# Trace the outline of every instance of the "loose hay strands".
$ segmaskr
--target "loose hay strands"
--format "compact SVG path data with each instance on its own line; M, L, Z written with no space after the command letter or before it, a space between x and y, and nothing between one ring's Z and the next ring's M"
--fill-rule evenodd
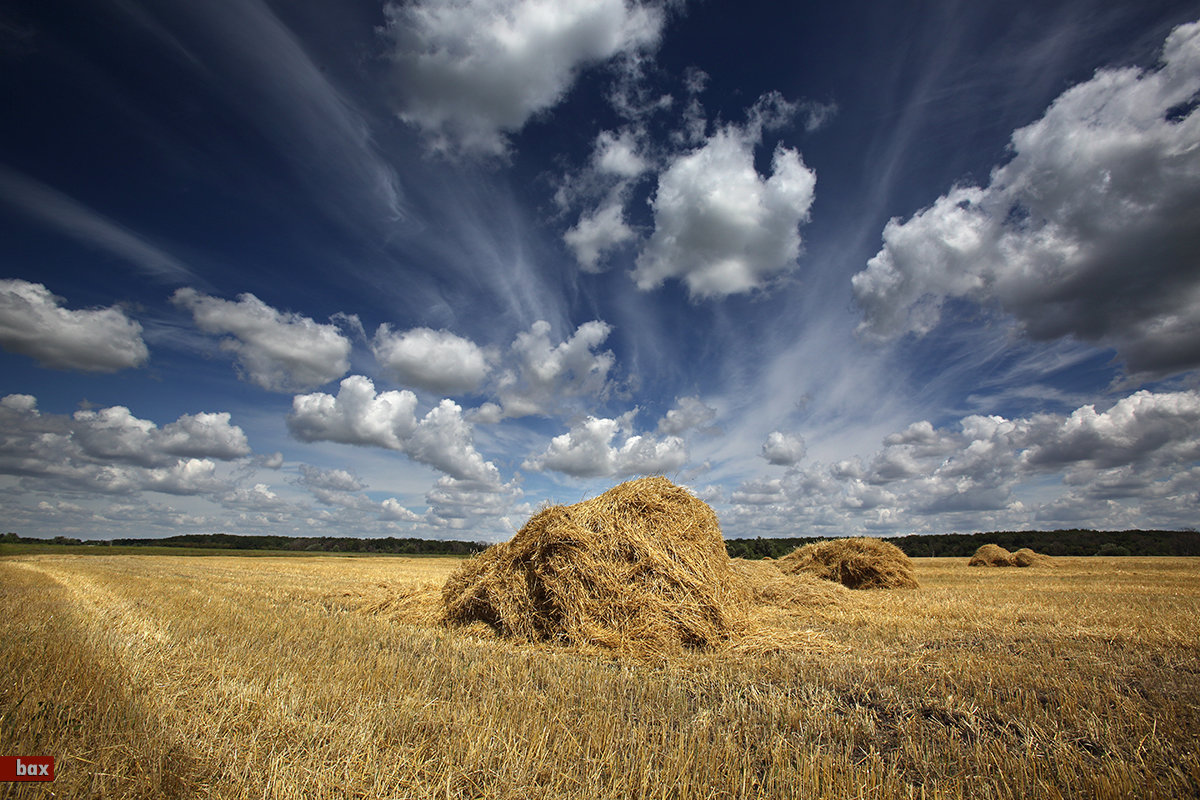
M1015 566L1012 553L999 545L988 543L979 547L968 563L968 566L1004 567Z
M553 506L536 513L510 541L492 547L468 561L446 581L442 595L446 622L459 625L482 619L504 635L532 641L592 645L635 654L667 654L687 648L718 648L746 630L751 599L744 582L731 566L714 512L706 503L661 476L628 481L592 499L569 506Z
M772 560L755 561L738 558L731 561L733 568L744 581L755 603L789 609L818 608L828 607L844 602L850 591L840 584L822 579L807 572L786 573Z
M328 598L338 606L368 614L386 617L399 622L417 625L428 625L437 622L441 616L441 587L431 583L382 583L341 592Z
M878 539L854 537L804 545L776 562L781 570L791 574L808 573L816 577L839 583L851 589L896 588L916 588L918 585L912 563L906 554L893 544Z

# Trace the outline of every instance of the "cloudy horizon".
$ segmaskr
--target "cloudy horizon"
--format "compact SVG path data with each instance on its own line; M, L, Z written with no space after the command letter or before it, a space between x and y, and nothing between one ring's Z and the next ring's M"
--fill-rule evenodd
M276 4L250 0L191 5L164 0L104 0L70 15L24 0L0 12L0 56L14 121L0 130L0 363L0 500L6 531L103 539L205 532L504 540L544 503L573 503L636 475L665 474L713 505L726 538L1072 528L1190 528L1200 524L1200 27L1187 3L857 4L817 10L712 2L488 0Z

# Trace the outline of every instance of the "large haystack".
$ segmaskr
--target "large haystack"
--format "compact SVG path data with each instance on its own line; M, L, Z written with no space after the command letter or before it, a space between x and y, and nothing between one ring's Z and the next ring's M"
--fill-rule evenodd
M570 506L553 506L536 513L513 538L470 559L447 580L442 593L446 619L452 623L486 622L501 633L531 641L598 645L622 651L663 653L724 643L745 620L749 597L742 580L732 569L714 512L708 505L663 477L628 481L592 499Z
M1038 553L1029 548L1021 548L1012 554L1012 561L1015 566L1020 567L1045 567L1052 566L1052 560L1050 556Z
M979 547L968 563L969 566L1003 567L1014 566L1013 554L997 544L988 543Z
M780 569L788 573L808 573L820 578L837 582L851 589L894 588L914 588L918 586L912 562L904 552L891 543L872 538L856 537L809 544L796 549L776 562Z

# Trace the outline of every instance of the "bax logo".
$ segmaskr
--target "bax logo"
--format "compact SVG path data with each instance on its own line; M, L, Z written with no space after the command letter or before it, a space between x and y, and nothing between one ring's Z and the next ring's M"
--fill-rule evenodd
M53 781L55 778L54 757L42 757L18 756L16 757L0 757L0 781Z

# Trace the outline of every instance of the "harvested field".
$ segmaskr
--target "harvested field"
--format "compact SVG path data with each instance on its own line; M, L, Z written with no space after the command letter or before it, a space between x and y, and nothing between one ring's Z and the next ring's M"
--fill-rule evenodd
M855 593L826 582L837 602L769 604L767 620L779 632L825 643L810 649L685 651L657 662L632 661L574 648L498 638L486 624L452 629L430 620L440 601L438 589L461 562L453 559L36 556L0 559L0 752L56 755L59 778L53 785L0 785L0 796L59 797L370 798L919 798L1196 797L1200 789L1200 559L1057 558L1053 570L965 570L962 559L913 559L920 589ZM732 569L760 571L769 565L735 563Z

